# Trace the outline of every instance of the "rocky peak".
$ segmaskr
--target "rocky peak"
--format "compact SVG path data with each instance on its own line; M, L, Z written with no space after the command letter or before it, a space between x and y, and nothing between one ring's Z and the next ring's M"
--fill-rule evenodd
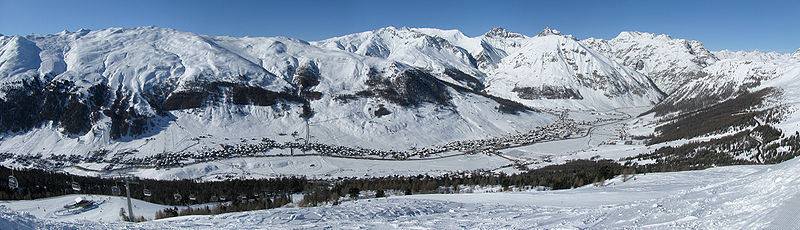
M535 36L540 37L552 35L561 35L563 34L559 31L551 28L547 26Z
M511 32L503 28L498 26L485 33L484 36L488 37L509 38L523 38L524 36L520 34Z

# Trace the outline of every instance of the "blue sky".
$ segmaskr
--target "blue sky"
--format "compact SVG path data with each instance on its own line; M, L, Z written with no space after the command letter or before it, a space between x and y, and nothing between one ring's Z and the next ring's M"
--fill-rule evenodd
M204 1L141 0L135 1L72 1L0 0L0 33L7 35L50 34L64 30L75 31L81 28L96 29L153 25L204 34L238 36L286 36L309 40L316 40L390 26L429 27L460 30L470 36L477 36L496 26L501 26L512 31L533 36L546 25L581 38L596 37L610 39L622 31L638 31L669 34L673 37L699 40L712 50L752 50L792 52L800 47L800 1L684 1L680 0L658 1L645 0L637 1L442 1L346 1L306 1L302 0L282 1Z

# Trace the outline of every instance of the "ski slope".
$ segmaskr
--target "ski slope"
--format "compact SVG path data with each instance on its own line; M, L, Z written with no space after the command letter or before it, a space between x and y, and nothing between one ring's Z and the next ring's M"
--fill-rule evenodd
M6 201L0 209L0 226L4 229L104 229L115 228L152 229L179 228L206 229L287 229L312 228L418 229L601 229L790 229L796 227L798 219L794 216L799 210L800 196L796 188L800 185L800 159L794 159L777 165L759 166L731 166L692 171L635 175L633 180L623 181L620 177L607 181L603 187L588 186L570 190L461 194L442 194L399 196L377 199L364 199L335 206L304 208L284 208L207 216L188 216L138 223L109 222L119 212L119 204L111 198L95 212L108 213L100 216L105 219L76 217L72 218L54 217L37 208L53 209L61 201L71 200L72 196L31 201ZM152 210L161 206L137 202L137 207Z

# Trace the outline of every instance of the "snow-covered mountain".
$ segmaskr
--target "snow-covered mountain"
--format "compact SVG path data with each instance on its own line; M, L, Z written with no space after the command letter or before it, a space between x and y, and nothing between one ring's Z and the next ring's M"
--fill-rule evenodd
M488 44L496 44L493 48L502 50L508 55L493 66L485 70L487 74L487 91L491 94L513 99L535 106L546 106L553 103L568 108L572 107L606 109L653 104L662 99L662 93L647 77L614 61L610 58L581 44L571 36L546 28L535 37L517 37L513 43L506 43L495 37L485 38Z
M416 67L430 69L446 72L447 68L455 68L464 73L480 73L474 79L482 80L486 93L514 100L533 107L595 109L610 109L615 107L636 106L644 106L656 103L661 99L662 95L654 84L645 76L619 64L598 52L586 48L573 37L568 35L562 35L559 31L546 28L535 37L530 37L508 31L498 27L478 37L469 37L455 30L450 31L427 28L400 28L389 27L381 29L330 39L317 43L322 47L373 56L382 55L388 59L409 64ZM439 63L445 67L430 64L430 63ZM441 49L442 45L450 49Z
M641 32L624 32L612 40L579 39L548 27L532 37L498 27L472 38L456 30L389 27L313 42L283 37L243 37L209 36L156 27L137 27L23 36L0 36L0 165L39 167L82 175L107 176L123 171L145 178L219 180L227 178L264 178L291 175L317 178L437 175L463 171L518 172L581 159L609 159L626 165L637 164L670 170L709 166L707 170L626 175L567 191L529 191L483 194L432 194L372 199L312 208L288 208L233 214L183 217L137 224L115 223L122 200L100 195L91 198L106 201L97 209L73 216L57 216L54 212L76 196L0 203L0 228L167 228L171 227L260 228L265 220L287 226L382 228L388 223L401 228L447 224L483 228L555 228L572 227L707 228L721 226L786 228L796 210L799 163L797 143L800 127L800 50L790 54L736 51L708 51L700 42ZM421 151L446 148L433 157L406 158L360 155ZM777 165L717 167L717 161L727 164L784 162ZM135 205L149 213L165 207L135 200ZM520 210L543 210L544 214L520 221ZM756 94L767 88L771 94L735 100L739 96ZM504 145L485 144L502 138ZM289 148L263 147L279 143ZM307 146L323 146L327 153ZM637 138L662 139L652 143ZM300 145L308 136L312 145ZM498 217L503 221L485 222Z
M725 50L713 52L708 50L698 41L674 38L668 35L637 32L622 32L615 38L608 40L591 38L580 41L586 46L613 57L618 62L630 67L652 79L661 90L669 95L654 107L658 115L672 114L673 115L698 110L737 96L756 88L766 81L789 73L798 63L797 54L782 54L775 52L766 52L754 51L750 52Z
M716 103L777 79L792 79L799 59L797 54L722 51L710 52L698 42L639 32L624 32L612 40L592 39L580 40L547 27L535 36L519 34L497 27L480 36L470 37L456 30L389 27L313 42L283 37L243 37L209 36L156 27L137 27L60 33L48 35L0 36L0 153L31 156L74 155L105 159L207 151L264 139L280 142L302 142L307 132L312 142L385 150L407 150L461 141L510 135L550 124L560 119L554 112L562 110L580 111L579 118L603 118L596 112L632 108L642 109L661 108L665 113L687 111Z
M796 59L792 59L787 55L776 55L776 53L762 53L758 52L746 53L730 53L724 52L717 53L725 57L702 69L697 76L685 82L680 88L676 90L655 107L659 109L664 109L664 114L673 113L688 112L706 107L737 96L757 88L768 81L787 74L791 75L792 69L800 66L800 62Z
M676 90L685 82L695 77L705 67L719 60L698 41L672 38L668 35L637 32L622 32L616 37L609 40L591 38L581 41L586 46L615 58L619 63L632 68L650 77L660 89L669 94Z
M378 57L408 64L441 75L448 76L440 78L443 80L482 91L485 75L477 69L477 63L473 56L463 48L450 43L449 41L437 36L432 36L407 28L386 27L374 31L370 31L343 36L312 43L317 46L333 50L339 50L371 57Z
M3 134L0 151L18 154L70 154L87 155L93 151L158 153L196 150L256 137L276 139L280 141L295 140L287 134L304 131L304 120L309 117L313 127L311 134L318 142L386 149L399 149L445 143L456 140L484 138L549 124L555 117L550 114L537 112L513 102L468 90L456 84L440 81L442 72L390 59L321 48L300 40L280 37L268 38L240 38L207 36L156 27L114 28L97 31L84 30L50 35L0 36L0 71L2 90L0 105L0 130ZM476 86L484 81L478 72L474 72ZM420 40L421 44L432 41L445 47L446 41ZM200 136L214 136L205 142L198 140ZM464 64L468 65L469 54L463 52ZM460 49L450 46L446 49L458 53Z

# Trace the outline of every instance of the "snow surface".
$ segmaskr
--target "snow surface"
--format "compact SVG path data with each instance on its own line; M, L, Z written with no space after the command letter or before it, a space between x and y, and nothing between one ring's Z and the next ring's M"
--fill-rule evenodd
M319 67L320 84L313 89L323 93L323 99L311 103L318 112L311 122L311 139L323 143L388 150L401 150L522 132L557 121L554 113L568 110L568 117L580 121L610 119L594 125L581 137L504 149L497 155L443 153L442 158L408 161L388 161L317 156L290 156L278 149L264 154L270 157L236 158L166 169L127 169L141 177L161 179L197 178L212 180L227 178L257 178L297 175L319 178L438 174L456 171L481 169L513 173L512 163L521 163L533 168L587 158L618 159L652 151L663 146L675 146L725 135L706 136L646 146L636 141L626 144L631 135L642 136L652 134L660 119L652 114L636 117L664 97L658 90L670 93L665 101L678 102L709 95L736 96L725 94L730 88L753 91L768 87L782 88L782 93L769 101L769 106L786 106L788 114L776 127L789 135L800 130L800 51L791 54L733 51L710 52L699 42L646 33L624 32L612 40L588 39L582 41L548 28L534 38L497 28L475 38L454 30L391 27L314 42L281 37L266 38L207 36L154 27L138 27L42 35L0 36L0 84L10 85L39 76L73 81L84 89L100 83L132 92L130 102L137 112L154 113L141 96L158 84L172 84L179 91L198 80L232 82L278 91L292 87L295 68L313 63ZM800 160L794 159L777 165L721 167L698 171L636 175L632 181L615 178L601 187L588 186L571 190L399 196L346 202L338 206L278 209L207 216L188 216L137 224L119 223L119 208L125 205L119 197L83 196L103 202L98 208L73 216L56 216L54 211L77 198L73 195L30 201L0 201L0 229L133 229L196 228L202 229L385 228L439 229L446 228L523 229L585 228L596 229L783 229L796 228L800 185ZM24 133L4 133L0 138L0 151L21 154L85 154L102 148L115 153L137 150L134 156L141 157L165 152L202 151L224 144L249 143L267 137L281 142L296 140L286 133L304 132L304 121L298 117L298 104L286 108L223 104L216 106L170 112L175 119L161 121L163 129L132 138L112 141L108 133L110 119L104 118L83 136L65 136L51 123ZM363 98L345 104L332 101L333 96L361 91L371 67L395 73L413 68L423 69L443 81L467 87L471 86L446 75L445 70L455 69L471 75L486 86L484 92L545 110L511 115L497 112L497 103L485 97L449 89L455 108L445 109L428 103L414 108L397 106L375 98ZM578 90L585 99L521 99L514 87L559 86ZM137 214L148 216L165 207L136 200ZM105 174L69 166L63 170L73 174L101 176ZM383 104L393 113L382 117L371 116L378 104ZM83 163L80 168L100 169L106 165Z
M795 227L800 181L800 159L793 159L777 165L761 166L730 166L683 172L639 174L626 182L620 177L607 181L604 186L596 187L592 185L570 190L460 194L442 194L399 196L377 199L364 199L335 206L303 208L284 208L207 216L186 216L139 223L104 222L118 214L118 202L105 202L96 212L110 213L105 221L87 220L80 216L60 218L47 214L60 204L53 199L69 201L75 196L29 201L7 201L0 210L0 226L10 226L16 229L43 228L72 229L96 229L119 228L153 229L174 228L211 229L293 229L301 228L448 229L467 228L496 229L572 229L577 228L600 229L721 229L789 229ZM159 207L140 203L140 207ZM40 212L39 206L49 210Z
M292 86L293 69L312 62L319 67L321 83L313 89L323 93L323 99L311 102L317 114L311 120L310 132L313 142L374 149L402 151L463 140L474 140L511 134L550 124L557 119L551 114L568 108L570 118L588 121L598 118L625 119L620 122L597 126L586 137L501 150L503 156L457 156L440 159L404 162L347 159L319 156L294 156L230 159L167 169L131 169L127 171L144 177L164 179L187 178L217 179L226 177L251 178L297 175L320 178L431 174L436 175L454 171L480 169L514 172L513 168L503 167L515 162L535 168L576 159L597 158L618 159L652 151L663 145L675 146L695 140L681 140L648 147L638 141L626 146L629 135L645 136L654 132L658 118L651 116L635 117L653 106L661 97L649 81L653 79L660 88L658 75L669 69L688 74L703 70L707 76L690 80L666 99L675 102L720 93L727 87L735 88L761 81L760 87L775 86L786 91L778 101L795 111L799 59L774 53L718 51L710 53L698 42L639 32L624 32L612 40L587 39L579 42L570 36L545 30L540 36L531 37L496 28L481 36L469 37L456 30L389 27L310 43L298 39L284 38L206 36L156 27L138 27L43 35L0 37L3 82L12 82L39 74L54 74L56 79L68 79L87 86L104 81L113 87L127 87L134 94L131 100L137 110L151 113L149 106L136 95L148 92L153 85L168 82L180 88L195 80L235 82L276 90ZM287 108L223 104L215 106L169 112L174 119L161 121L161 129L136 137L114 140L109 137L110 120L104 117L89 132L79 136L65 136L51 123L23 133L6 133L0 140L0 151L26 155L76 154L86 155L95 150L108 150L110 155L137 150L130 157L145 157L160 153L199 152L242 143L255 143L265 137L281 142L298 140L291 133L305 134L304 120L298 117L299 105L291 105ZM542 113L528 112L515 115L499 113L496 102L487 98L450 90L454 109L427 104L412 108L399 106L374 98L341 103L331 99L337 95L363 90L368 68L378 68L399 71L409 66L425 69L443 81L468 86L442 74L447 68L454 68L472 75L486 85L485 92L546 110ZM544 85L572 88L581 93L583 99L522 99L512 90L516 87L535 87ZM100 170L107 165L82 163L62 170L79 175L104 175L87 169ZM800 129L800 115L793 111L778 127L788 134ZM375 118L372 110L382 103L392 114ZM263 155L290 155L289 151L273 150ZM635 60L644 60L644 69L637 69ZM610 113L617 109L626 113ZM248 79L238 79L243 73Z
M207 36L158 27L112 28L95 31L84 30L48 35L0 36L0 83L12 86L24 80L42 77L44 81L69 80L76 83L78 94L97 84L106 84L111 90L122 89L130 93L129 102L137 113L151 115L156 113L144 97L164 85L174 86L175 93L190 89L193 82L232 82L277 91L294 87L293 76L297 68L313 63L319 68L320 83L312 89L323 94L322 99L310 102L316 113L310 121L312 142L385 150L403 151L457 141L482 139L523 132L555 122L554 109L601 111L622 107L651 106L662 97L645 76L581 45L570 36L549 33L532 38L498 28L472 39L455 30L389 27L311 43L296 39L281 37L245 37ZM0 152L45 157L60 154L86 156L97 150L108 151L107 158L121 153L134 152L124 157L145 157L163 153L198 152L268 138L281 142L297 140L288 133L305 133L304 120L299 117L300 104L266 107L223 103L203 108L170 111L169 118L154 121L157 128L142 135L113 140L110 135L110 119L102 115L89 132L74 136L66 135L52 122L24 132L1 134ZM385 70L389 74L412 69L423 69L441 80L466 87L471 86L448 76L443 72L453 68L470 75L486 87L484 92L548 111L507 114L498 111L498 103L486 97L447 89L452 98L450 108L428 103L410 107L399 106L378 98L362 98L344 103L332 99L338 95L351 94L367 88L365 82L371 69ZM584 99L521 99L512 90L516 87L547 86L569 88L581 93ZM360 163L334 163L308 172L309 176L389 175L391 171L371 172L347 165ZM500 159L480 160L464 165L464 169L495 168L504 161ZM186 171L225 174L232 170L219 165L201 165L202 171L190 166ZM159 176L162 172L142 173L160 178L203 176L176 169ZM284 170L273 167L253 174L276 175L306 170ZM438 173L444 167L428 167L440 163L432 162L419 164L430 173ZM392 113L378 118L372 113L381 104ZM399 174L422 173L401 164ZM106 165L82 164L84 168L101 169ZM295 161L303 165L315 159L307 158ZM482 55L488 58L482 62L474 57ZM256 162L283 164L270 160ZM70 172L91 175L66 168Z

